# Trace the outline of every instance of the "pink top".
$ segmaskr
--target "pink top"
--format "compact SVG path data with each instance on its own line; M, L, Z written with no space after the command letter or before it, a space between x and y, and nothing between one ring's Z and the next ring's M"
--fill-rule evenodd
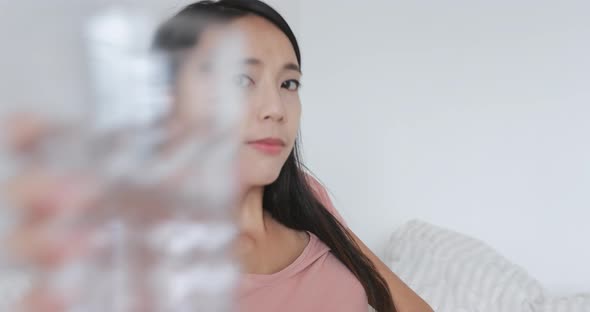
M308 232L310 236L309 242L299 257L291 264L279 272L267 275L251 274L245 274L242 279L238 295L239 312L299 312L316 311L363 312L368 311L368 303L365 291L360 283L352 273L330 252L330 248L326 245L313 234ZM316 180L312 179L311 183L323 204L341 223L345 224L343 220L334 207L326 191Z

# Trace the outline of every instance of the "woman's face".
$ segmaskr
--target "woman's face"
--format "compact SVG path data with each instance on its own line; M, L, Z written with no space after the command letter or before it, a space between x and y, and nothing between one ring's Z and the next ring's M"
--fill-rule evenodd
M241 129L239 155L239 173L241 186L245 188L268 185L278 178L281 169L293 148L299 128L301 111L301 105L298 91L301 74L293 47L285 34L273 24L260 17L254 16L245 16L223 26L214 26L204 32L186 64L181 70L177 86L177 95L182 103L184 99L191 99L191 110L204 108L195 108L195 103L210 103L213 96L204 70L200 76L183 69L205 68L204 63L208 60L221 39L229 33L238 32L242 37L244 55L240 57L238 69L231 78L243 93L243 101L245 106Z

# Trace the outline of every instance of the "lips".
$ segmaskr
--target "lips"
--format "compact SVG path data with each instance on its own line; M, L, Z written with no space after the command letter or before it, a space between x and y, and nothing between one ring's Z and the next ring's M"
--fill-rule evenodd
M276 138L266 138L261 140L251 141L247 143L256 149L261 152L266 154L275 155L281 153L286 144L283 140Z

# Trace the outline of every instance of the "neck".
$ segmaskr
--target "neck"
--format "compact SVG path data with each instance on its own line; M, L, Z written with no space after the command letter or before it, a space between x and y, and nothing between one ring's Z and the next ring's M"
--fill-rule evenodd
M256 254L256 250L259 250L261 246L264 246L265 239L267 236L268 226L263 208L263 199L264 187L252 187L241 193L236 212L236 221L239 232L236 243L236 254L242 264L250 271L252 266L252 254Z
M263 202L264 186L258 186L256 187L252 187L243 192L239 202L237 213L237 223L240 233L240 234L254 238L263 237L267 230L267 226L265 213L263 209Z
M237 213L237 221L240 233L237 242L236 251L244 272L258 274L269 274L277 272L286 267L296 259L301 253L307 244L309 238L306 233L300 233L283 226L277 222L267 213L263 209L263 203L264 187L253 187L242 193L239 203Z

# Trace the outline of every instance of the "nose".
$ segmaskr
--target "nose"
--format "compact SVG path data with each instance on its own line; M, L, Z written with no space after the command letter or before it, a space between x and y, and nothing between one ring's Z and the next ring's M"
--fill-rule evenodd
M265 120L269 120L277 122L284 122L286 118L285 108L280 95L280 92L274 88L264 88L264 90L261 90L259 99L258 100L258 116L261 121Z

